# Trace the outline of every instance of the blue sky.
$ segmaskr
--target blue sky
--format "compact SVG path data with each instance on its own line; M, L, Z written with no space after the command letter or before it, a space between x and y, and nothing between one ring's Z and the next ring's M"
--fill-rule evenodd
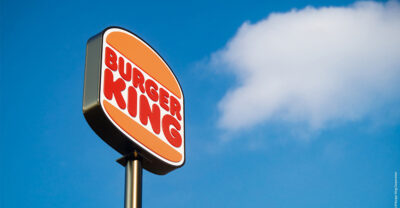
M134 32L153 46L171 66L182 86L186 101L186 150L187 160L185 166L164 176L153 175L145 171L143 179L143 207L394 207L394 172L400 170L400 72L398 2L354 5L354 1L247 1L180 1L169 2L101 1L91 2L71 1L64 3L53 1L0 1L0 36L1 133L0 148L0 207L123 207L124 179L124 168L114 161L121 156L105 144L88 126L82 114L82 98L86 40L109 26L121 26ZM279 87L273 88L268 84L277 82ZM322 54L318 59L307 59Z

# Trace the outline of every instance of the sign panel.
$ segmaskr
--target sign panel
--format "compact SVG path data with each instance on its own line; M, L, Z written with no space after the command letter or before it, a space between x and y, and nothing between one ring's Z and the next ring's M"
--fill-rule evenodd
M137 150L143 159L143 167L153 173L164 174L183 165L185 160L184 123L184 97L179 83L170 68L157 52L136 35L122 28L111 27L90 39L87 45L83 110L85 117L89 124L100 137L117 151L124 155Z

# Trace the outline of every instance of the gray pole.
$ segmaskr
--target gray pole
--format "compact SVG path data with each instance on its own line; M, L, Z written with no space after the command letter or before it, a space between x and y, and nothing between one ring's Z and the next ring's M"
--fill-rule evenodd
M136 157L127 160L126 167L125 193L125 208L141 208L142 202L142 170L141 161Z

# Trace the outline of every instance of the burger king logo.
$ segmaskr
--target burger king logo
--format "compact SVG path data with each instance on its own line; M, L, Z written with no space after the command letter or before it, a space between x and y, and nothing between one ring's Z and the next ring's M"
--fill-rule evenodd
M175 168L183 165L185 159L184 124L184 97L179 83L170 68L157 52L136 35L124 29L112 27L105 30L101 33L88 41L86 67L83 111L88 122L98 135L120 153L127 154L132 151L138 151L144 157L143 167L152 172L163 174Z

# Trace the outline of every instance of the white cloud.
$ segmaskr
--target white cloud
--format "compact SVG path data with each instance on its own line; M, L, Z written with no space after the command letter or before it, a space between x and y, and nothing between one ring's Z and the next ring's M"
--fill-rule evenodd
M231 130L237 130L253 126L268 120L281 120L291 122L305 122L312 128L317 129L332 121L343 121L356 120L364 117L392 99L399 98L400 92L400 3L392 1L387 3L365 2L359 2L349 7L330 7L316 8L310 7L300 10L295 10L285 13L275 13L256 23L245 22L234 36L222 50L215 52L212 56L213 63L234 73L238 81L237 86L226 93L224 97L219 104L221 115L219 122L221 127Z

